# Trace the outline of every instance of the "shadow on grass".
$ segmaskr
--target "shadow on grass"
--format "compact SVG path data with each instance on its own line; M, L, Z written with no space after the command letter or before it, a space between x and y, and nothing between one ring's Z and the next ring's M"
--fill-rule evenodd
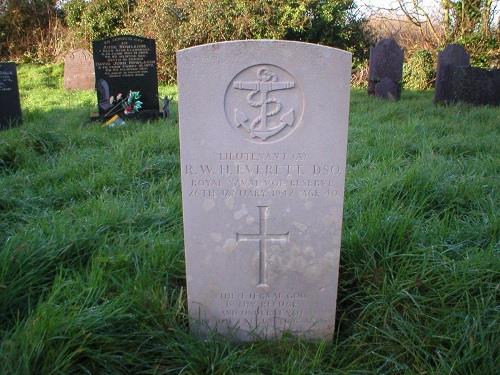
M12 173L26 165L27 161L34 156L55 155L68 147L78 145L83 146L93 146L106 143L105 136L114 136L109 133L101 134L106 130L101 121L91 121L90 117L93 112L93 108L85 105L78 106L53 108L46 110L40 108L23 111L24 121L19 126L3 131L0 143L0 173ZM177 126L177 102L171 102L170 117L165 119L161 118L147 122L147 124ZM131 132L145 124L137 121L129 121L120 129L113 129L114 131Z
M170 119L160 119L146 123L131 121L121 128L105 129L101 123L89 121L90 107L84 104L72 107L37 108L25 111L25 121L21 126L3 132L0 142L0 239L2 246L0 253L0 289L0 315L0 329L8 329L28 316L50 290L57 275L63 270L85 270L96 252L115 247L125 237L131 241L159 226L168 234L177 227L180 219L178 166L177 107L173 102ZM158 205L159 198L172 202L168 206Z

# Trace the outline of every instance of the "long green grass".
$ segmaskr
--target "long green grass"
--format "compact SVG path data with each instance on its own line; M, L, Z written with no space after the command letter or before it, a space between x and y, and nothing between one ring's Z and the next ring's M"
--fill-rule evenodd
M24 118L23 126L0 133L0 374L471 374L497 374L500 367L500 276L499 243L500 109L459 105L439 108L432 104L432 92L405 92L400 103L378 101L355 89L352 93L338 308L335 336L328 342L308 342L288 336L279 341L236 344L215 336L203 342L191 336L187 327L179 168L179 149L175 102L172 119L145 124L129 123L127 127L109 130L86 121L96 101L93 92L64 92L61 66L22 66L19 71ZM175 95L175 87L161 87L161 94Z

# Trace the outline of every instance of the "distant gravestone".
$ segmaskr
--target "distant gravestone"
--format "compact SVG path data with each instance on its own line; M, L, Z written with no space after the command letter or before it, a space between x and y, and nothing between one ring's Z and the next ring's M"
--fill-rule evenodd
M454 92L453 85L453 71L455 67L463 66L468 67L470 64L470 60L469 56L465 50L464 47L458 44L448 44L445 49L438 54L438 61L435 88L435 96L434 101L437 103L450 103L456 101L453 92Z
M452 83L452 97L457 101L469 103L475 105L500 105L500 69L490 70L466 66L459 66L452 69L451 79Z
M0 128L1 130L9 128L19 124L22 120L22 114L21 109L16 67L15 63L9 63L0 63Z
M202 336L213 330L239 340L279 337L285 332L310 338L331 338L334 327L343 207L351 63L351 54L342 50L305 43L267 40L222 42L189 48L177 52L183 209L189 317L192 331Z
M94 63L92 55L89 51L83 49L79 49L69 52L64 59L64 86L66 90L89 90L95 88L95 82Z
M93 54L95 69L96 86L98 101L99 115L104 118L113 105L110 101L110 97L117 98L118 94L126 95L131 91L139 91L141 95L142 108L137 117L141 118L158 117L160 113L159 108L158 87L155 40L136 36L125 35L113 37L93 42Z
M404 53L395 40L391 38L379 41L376 46L370 48L369 71L368 94L387 99L399 100L401 93L401 85L403 69L403 63ZM377 91L376 86L385 79L381 86ZM389 84L387 80L391 80L394 84ZM377 93L382 95L381 97Z
M400 85L391 79L386 77L379 82L375 85L375 96L379 98L391 100L397 100L400 96Z

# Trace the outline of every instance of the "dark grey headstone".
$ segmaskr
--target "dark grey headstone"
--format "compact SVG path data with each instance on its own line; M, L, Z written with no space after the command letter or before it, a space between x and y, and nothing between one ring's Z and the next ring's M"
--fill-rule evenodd
M83 49L79 49L69 52L64 59L64 87L68 90L89 90L95 88L95 84L94 63L92 55L89 51Z
M93 42L93 54L95 69L96 88L98 100L99 116L105 116L112 107L109 100L112 95L115 99L118 94L126 95L131 91L140 91L142 104L141 114L151 114L155 116L159 116L158 82L157 77L156 52L155 40L136 36L125 35L99 40Z
M375 46L370 48L369 74L368 91L369 95L377 95L375 89L377 84L385 78L387 78L401 87L402 74L403 72L403 63L404 53L395 40L391 38L382 40ZM399 99L401 90L399 87L397 97L393 99Z
M7 63L0 63L0 130L6 129L21 123L22 117L17 77L17 72L15 63Z
M470 60L469 56L465 50L464 47L458 44L448 44L445 49L438 54L438 62L435 89L435 96L434 101L437 103L450 103L456 101L456 99L453 95L453 84L452 80L453 70L456 67L463 66L468 67L470 64Z
M375 96L379 98L391 100L398 100L400 97L401 89L400 85L389 78L383 78L381 81L375 84Z
M453 83L452 88L452 94L455 100L476 105L500 105L500 69L489 70L473 67L461 66L455 67L452 71L451 78Z

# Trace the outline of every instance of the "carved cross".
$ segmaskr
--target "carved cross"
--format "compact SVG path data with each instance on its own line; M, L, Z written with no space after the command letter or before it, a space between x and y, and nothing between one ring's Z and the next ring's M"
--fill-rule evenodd
M258 241L259 245L259 278L258 287L268 287L266 278L267 274L267 264L266 260L267 252L267 242L288 242L289 238L289 232L281 234L273 234L267 232L267 220L269 216L269 207L265 206L258 206L259 212L259 233L255 234L246 234L236 233L236 241Z

